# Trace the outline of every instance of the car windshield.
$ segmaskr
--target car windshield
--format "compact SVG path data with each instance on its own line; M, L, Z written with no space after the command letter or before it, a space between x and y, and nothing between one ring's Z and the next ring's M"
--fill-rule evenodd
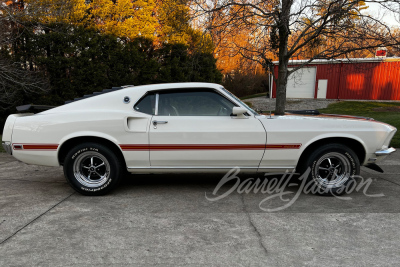
M252 109L246 104L243 102L237 97L229 91L223 87L222 88L223 90L237 101L240 103L249 110L252 114L258 116L256 115L260 115L257 112Z

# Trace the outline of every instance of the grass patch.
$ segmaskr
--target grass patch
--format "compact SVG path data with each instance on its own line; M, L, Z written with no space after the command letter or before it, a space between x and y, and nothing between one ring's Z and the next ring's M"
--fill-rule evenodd
M302 101L294 100L286 100L286 104L296 104L301 102Z
M0 146L0 153L6 152L5 151L1 145ZM0 139L2 140L2 135L0 135Z
M395 135L391 142L391 146L398 148L400 148L400 108L400 102L375 102L353 101L341 101L343 102L334 103L330 104L327 108L318 110L322 113L355 115L356 116L370 117L378 121L384 122L389 124L397 128L398 130Z
M242 100L254 98L259 97L266 97L267 95L267 93L260 93L258 94L250 95L239 98Z

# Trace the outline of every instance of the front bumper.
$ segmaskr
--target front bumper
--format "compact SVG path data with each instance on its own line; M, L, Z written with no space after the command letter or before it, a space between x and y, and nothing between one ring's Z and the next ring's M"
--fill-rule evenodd
M396 149L391 147L392 148L388 148L384 150L376 151L375 154L377 156L387 156L391 154L396 151Z
M4 142L3 140L2 145L4 149L8 154L12 155L12 147L10 142Z

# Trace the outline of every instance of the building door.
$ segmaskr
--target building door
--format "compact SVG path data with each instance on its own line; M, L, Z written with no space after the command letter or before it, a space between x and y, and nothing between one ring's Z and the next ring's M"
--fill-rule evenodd
M287 90L287 98L314 98L315 92L316 67L308 67L306 68L302 68L298 70L293 73L288 77ZM289 68L290 71L294 68Z
M322 79L318 80L318 87L317 98L322 99L326 99L327 91L327 84L328 80L326 79Z

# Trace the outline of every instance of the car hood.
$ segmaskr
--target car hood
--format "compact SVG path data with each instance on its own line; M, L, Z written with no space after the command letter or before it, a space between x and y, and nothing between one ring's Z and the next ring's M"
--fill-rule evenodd
M373 118L349 115L331 114L307 115L287 113L283 116L271 114L264 114L258 117L263 121L270 119L283 120L281 121L288 120L297 120L312 121L318 124L317 121L323 122L327 122L331 121L332 123L336 125L340 122L340 126L348 125L350 128L356 121L358 125L360 123L367 125L375 124L380 124L387 128L391 131L397 129L391 125L378 121L374 120ZM338 122L334 123L333 122Z

